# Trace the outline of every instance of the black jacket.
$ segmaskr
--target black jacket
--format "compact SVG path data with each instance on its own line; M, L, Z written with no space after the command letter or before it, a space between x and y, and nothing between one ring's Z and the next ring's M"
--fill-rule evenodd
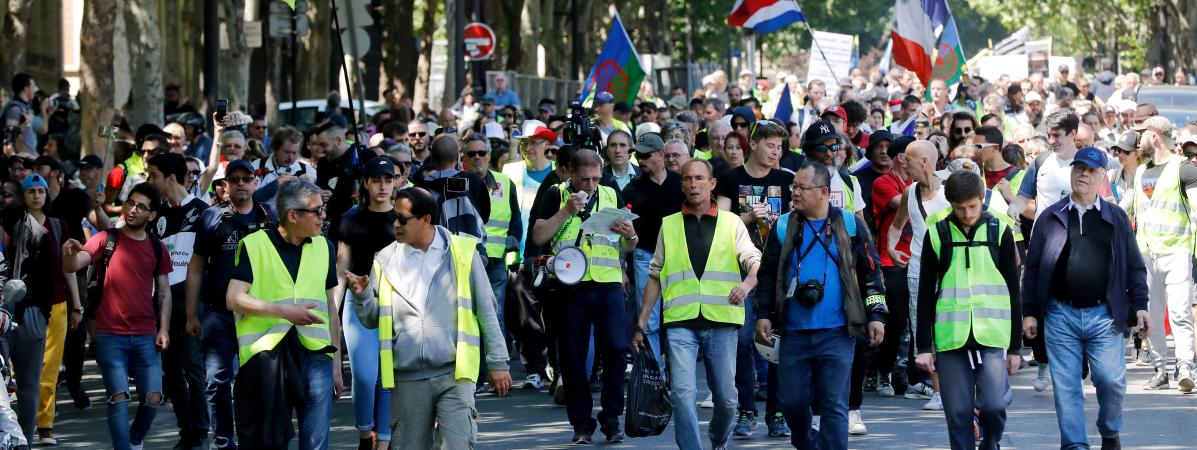
M888 313L885 303L885 289L880 260L867 226L856 219L855 235L850 236L844 221L845 214L840 208L830 207L828 215L839 252L839 273L844 292L843 307L851 335L865 335L867 322L876 321L884 322ZM790 258L796 243L801 244L805 218L798 212L782 215L779 220L788 220L786 236L778 236L777 226L771 231L764 249L761 266L758 271L755 312L758 318L769 318L778 328L785 317L786 298Z

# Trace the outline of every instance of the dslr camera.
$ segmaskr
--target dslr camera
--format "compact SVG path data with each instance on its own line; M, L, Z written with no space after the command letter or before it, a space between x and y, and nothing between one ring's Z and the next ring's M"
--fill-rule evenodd
M563 139L565 143L580 148L584 148L599 151L602 147L601 135L597 125L594 109L583 107L580 102L570 102L570 110L563 133Z
M797 301L804 306L813 308L820 302L824 295L825 284L818 280L812 279L804 282L797 286L795 290L794 296Z

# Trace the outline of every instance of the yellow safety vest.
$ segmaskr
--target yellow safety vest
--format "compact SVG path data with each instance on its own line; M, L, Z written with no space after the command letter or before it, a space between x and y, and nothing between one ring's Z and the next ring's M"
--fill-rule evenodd
M480 369L481 347L480 327L476 313L470 282L474 251L478 239L469 236L451 235L450 249L453 265L457 295L456 321L457 333L454 378L458 381L468 380L476 383ZM394 388L393 325L392 308L394 287L382 270L381 263L375 258L373 265L374 278L378 281L379 309L378 324L380 351L380 371L382 387L386 389Z
M701 277L696 276L690 258L682 213L676 213L662 219L661 242L665 253L660 277L663 288L664 309L663 324L694 319L700 316L710 321L740 326L745 322L745 304L734 305L728 304L728 296L742 281L735 245L736 227L740 220L738 216L728 211L718 211L715 231L710 244L709 254Z
M491 190L491 203L490 220L485 224L486 240L486 253L489 258L502 258L506 252L508 236L513 213L510 207L509 196L516 195L513 191L513 185L509 177L499 172L491 170L490 174L494 177L498 187Z
M928 223L928 238L938 261L942 261L945 250L951 253L950 264L941 282L934 324L934 346L936 351L943 352L961 348L967 343L970 333L980 345L993 348L1008 348L1011 336L1011 325L1010 294L1005 280L998 269L989 245L1000 245L1000 242L989 242L990 227L996 225L995 239L999 241L1008 225L1000 219L978 222L974 237L981 240L969 240L953 222L945 218ZM951 240L945 249L937 228L945 222L949 228Z
M622 283L622 267L620 261L619 239L596 234L583 238L580 247L587 258L588 268L581 281L594 281L602 283ZM575 215L569 217L553 238L553 253L556 254L562 247L574 245L581 230L581 219ZM598 199L593 211L609 208L618 208L616 192L612 188L600 185L597 193ZM567 183L556 185L560 193L560 208L564 208L570 194Z
M1137 223L1137 239L1141 250L1145 251L1149 250L1154 254L1161 255L1190 252L1194 249L1193 227L1189 219L1189 206L1180 182L1181 165L1189 163L1182 157L1176 154L1164 162L1165 167L1155 186L1150 198L1141 190L1143 176L1147 166L1140 166L1136 172L1134 184L1135 190L1132 210L1135 215Z
M274 349L277 345L292 328L297 329L300 343L306 348L313 351L322 351L332 346L328 325L329 317L327 292L324 285L330 269L328 244L322 236L316 236L302 246L300 266L296 278L292 279L289 271L281 259L266 230L260 230L245 236L238 245L244 248L251 264L253 279L248 294L267 303L286 304L316 304L310 311L322 319L323 323L299 326L279 317L254 316L237 314L235 325L239 349L239 361L242 366L257 353ZM239 262L240 253L239 249L234 263Z

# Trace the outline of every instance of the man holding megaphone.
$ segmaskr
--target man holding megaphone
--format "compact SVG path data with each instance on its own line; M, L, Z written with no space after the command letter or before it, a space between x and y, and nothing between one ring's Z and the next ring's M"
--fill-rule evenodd
M572 443L589 445L594 429L600 425L608 443L622 442L619 420L623 411L625 352L628 346L626 330L624 279L621 263L622 255L632 250L638 237L630 221L618 221L610 228L618 237L583 233L580 226L592 213L624 204L617 190L599 184L602 173L602 161L593 150L581 150L570 161L572 176L567 182L548 188L546 199L560 198L559 202L545 201L532 214L536 218L531 237L533 245L541 246L551 243L554 258L570 260L571 264L556 264L555 275L562 284L576 283L563 288L561 333L559 347L569 420L575 431ZM591 416L592 400L588 382L590 371L586 368L591 327L595 329L596 350L602 355L603 372L602 407L597 423Z

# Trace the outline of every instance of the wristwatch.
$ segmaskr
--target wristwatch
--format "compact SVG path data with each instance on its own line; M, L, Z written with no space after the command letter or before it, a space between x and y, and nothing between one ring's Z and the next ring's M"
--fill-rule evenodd
M81 315L85 313L85 311L84 307L80 306L80 307L73 308L72 311L77 313L81 314Z

